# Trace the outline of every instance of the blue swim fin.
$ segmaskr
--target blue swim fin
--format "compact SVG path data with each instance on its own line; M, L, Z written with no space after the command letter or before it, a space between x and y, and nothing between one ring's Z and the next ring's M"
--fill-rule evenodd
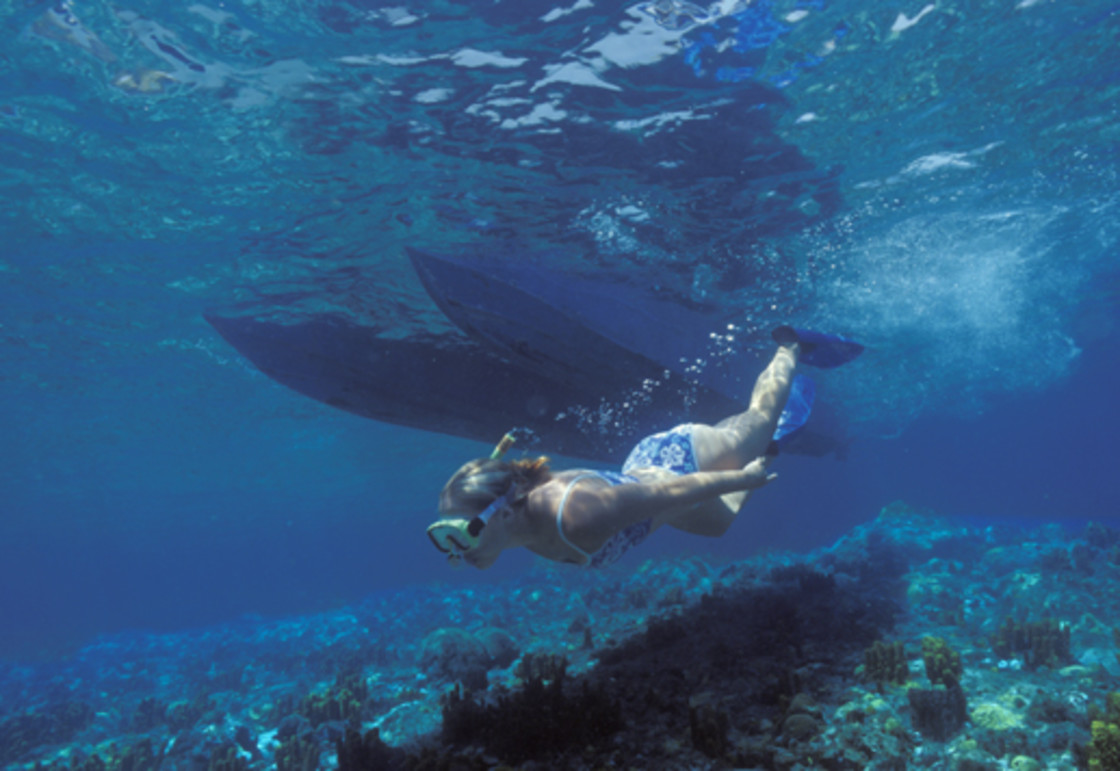
M836 368L858 357L864 351L864 346L852 340L840 336L782 325L776 328L771 335L778 344L800 343L799 363L822 368Z
M803 375L796 375L793 380L788 398L772 438L774 442L779 443L785 438L804 425L809 418L815 397L815 382L810 378Z

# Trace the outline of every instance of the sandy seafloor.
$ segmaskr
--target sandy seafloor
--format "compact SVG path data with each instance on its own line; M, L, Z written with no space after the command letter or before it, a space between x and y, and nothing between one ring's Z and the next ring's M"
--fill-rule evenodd
M439 585L379 595L329 613L278 620L251 619L178 634L123 634L102 638L56 663L0 665L0 758L7 768L142 769L620 768L635 769L1034 769L1117 768L1120 701L1107 705L1119 678L1120 532L1095 522L1081 529L972 527L894 503L831 546L806 555L777 553L719 565L700 557L658 560L596 573L540 564L513 585L467 588Z

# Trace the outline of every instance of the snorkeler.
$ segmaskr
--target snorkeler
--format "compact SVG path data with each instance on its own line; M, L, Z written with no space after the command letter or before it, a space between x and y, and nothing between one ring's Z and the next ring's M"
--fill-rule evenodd
M766 369L757 377L748 409L713 426L689 423L646 437L635 446L618 473L576 469L552 472L546 457L508 461L502 457L514 440L508 433L489 457L469 461L452 476L440 494L440 519L428 528L429 537L454 565L464 561L482 570L491 566L503 550L522 547L551 560L593 567L608 566L664 524L692 534L717 537L725 533L750 495L777 477L767 469L777 439L800 426L807 418L812 399L812 381L794 374L799 361L810 366L835 367L857 357L864 347L845 338L782 326L772 334L779 347Z

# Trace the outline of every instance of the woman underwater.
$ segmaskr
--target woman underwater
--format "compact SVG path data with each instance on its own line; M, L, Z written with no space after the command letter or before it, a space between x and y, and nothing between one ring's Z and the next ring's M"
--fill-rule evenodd
M776 438L799 363L824 367L835 367L858 356L863 346L844 338L783 326L772 333L778 348L767 368L757 378L747 410L713 425L689 423L646 437L635 446L618 473L580 469L552 471L546 457L509 461L501 459L513 439L507 434L489 458L471 460L453 475L442 490L439 505L441 519L427 528L430 539L456 565L462 560L482 570L493 564L503 550L522 547L551 560L593 567L608 566L664 524L697 535L716 537L725 533L751 493L777 478L768 469L772 441ZM809 408L806 402L797 426L804 422Z

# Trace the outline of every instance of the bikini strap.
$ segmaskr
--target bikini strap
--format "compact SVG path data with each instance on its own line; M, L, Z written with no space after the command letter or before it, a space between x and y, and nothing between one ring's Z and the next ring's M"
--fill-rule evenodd
M562 497L556 515L556 521L557 531L562 541L586 559L586 564L590 564L593 556L570 541L564 533L562 519L568 498L576 483L585 478L600 476L595 473L581 473L571 480Z

